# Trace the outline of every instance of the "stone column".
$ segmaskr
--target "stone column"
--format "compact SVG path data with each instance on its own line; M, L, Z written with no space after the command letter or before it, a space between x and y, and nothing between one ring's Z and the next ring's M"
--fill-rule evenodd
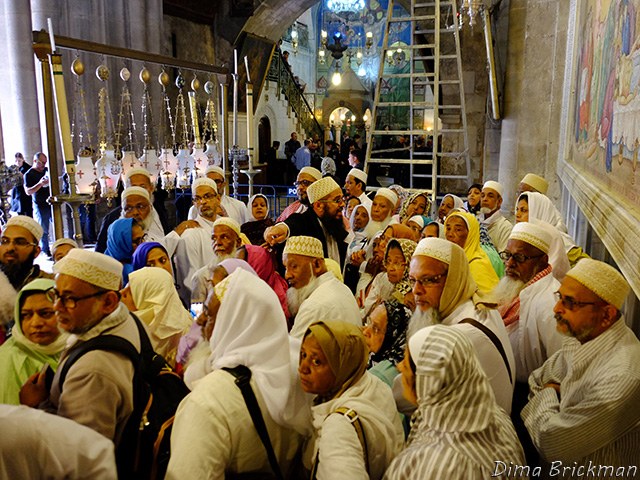
M0 91L0 107L2 111L2 126L4 149L4 157L12 162L15 152L20 151L30 160L34 153L42 149L42 145L47 145L41 142L35 72L34 55L32 47L32 35L31 12L29 0L5 0L0 3L0 24L4 33L6 60L0 63L0 75L3 79L4 86Z

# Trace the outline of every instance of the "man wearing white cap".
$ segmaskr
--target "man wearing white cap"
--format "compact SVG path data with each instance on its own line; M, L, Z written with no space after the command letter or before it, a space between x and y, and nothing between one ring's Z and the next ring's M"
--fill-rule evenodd
M482 223L486 225L490 237L497 251L500 252L505 249L509 235L513 226L500 212L502 201L503 188L501 184L495 181L487 181L483 186L481 194L481 212L483 215Z
M162 201L154 204L154 187L151 181L151 174L144 168L138 167L129 170L125 178L125 189L121 195L121 207L113 210L106 215L102 223L98 236L95 251L103 254L106 249L109 226L119 218L134 218L143 225L146 235L145 241L157 241L163 243L165 234L169 229ZM161 211L165 221L156 208L157 203L162 206Z
M120 302L119 290L122 286L122 264L106 255L81 249L74 249L53 267L57 277L55 287L49 291L54 307L59 328L73 335L69 348L65 351L50 390L46 388L44 374L36 373L25 383L20 392L21 403L33 407L43 404L43 409L71 419L100 433L118 445L126 423L133 410L133 381L134 367L131 361L122 354L106 350L93 350L79 357L69 369L62 385L59 376L66 360L76 347L93 338L103 335L115 335L128 341L140 352L140 339L138 329L126 306Z
M537 192L546 195L548 188L548 184L547 180L540 176L533 173L527 173L522 179L519 185L518 190L518 196L524 192Z
M41 250L38 244L43 234L43 229L39 223L30 217L20 215L10 218L3 229L0 241L0 270L18 292L24 285L37 278L53 278L53 276L43 271L34 262Z
M461 329L468 337L474 347L480 364L490 383L498 403L508 414L511 410L515 364L511 344L499 313L477 295L477 287L471 275L464 250L451 242L438 238L427 238L420 241L410 262L409 280L412 284L416 307L407 333L408 337L422 327L435 324L442 324Z
M75 240L68 238L60 238L54 242L51 248L54 263L57 262L66 256L71 249L75 248L79 248L79 246Z
M287 240L283 254L283 261L285 268L285 278L290 286L287 292L287 298L289 310L294 317L294 323L289 334L295 338L302 339L309 326L316 321L330 319L343 321L362 326L358 306L350 289L336 278L334 274L327 270L325 262L322 244L318 239L306 236L293 236Z
M301 214L292 215L284 221L266 229L264 235L265 241L271 245L282 244L288 237L303 235L317 238L322 244L325 258L330 258L336 261L341 267L344 263L347 246L345 240L348 234L344 226L342 214L344 203L341 187L330 177L325 177L308 186L307 193L311 206L308 210Z
M204 247L196 256L188 257L188 261L199 267L190 266L186 272L176 275L183 278L182 289L189 294L192 303L203 302L207 295L207 287L215 269L220 262L229 258L235 258L236 250L243 244L244 236L241 232L239 224L233 219L229 217L218 217L213 224L213 230L210 236L211 242L208 248ZM180 292L181 298L186 294Z
M295 184L296 188L297 200L293 202L285 208L277 219L277 222L282 222L295 213L304 213L309 206L309 202L307 194L307 188L313 183L322 178L322 173L318 169L309 166L301 169L297 176Z
M205 171L205 176L216 183L221 206L228 217L232 218L241 225L247 221L247 207L243 202L226 194L225 191L227 184L224 170L220 166L209 165ZM189 212L189 218L193 220L196 216L196 210L193 206Z
M606 263L590 259L582 259L567 273L557 293L558 301L554 308L558 331L567 337L561 349L548 359L543 366L532 373L529 379L530 399L522 412L522 418L538 451L546 461L553 465L581 466L584 472L593 472L592 477L605 478L637 475L637 467L640 462L640 353L640 342L632 330L626 325L621 310L630 289L625 279L617 270ZM625 469L634 467L634 474L625 475Z
M344 188L348 196L357 197L363 205L370 211L372 204L372 200L365 194L367 179L367 173L360 169L356 168L352 168L349 172L346 178Z
M557 332L552 310L556 302L554 294L561 284L553 275L548 255L552 237L547 229L531 223L523 222L517 224L510 234L506 249L500 254L505 264L505 274L491 296L498 302L498 309L505 324L516 360L516 374L517 384L525 387L525 402L528 391L526 383L531 372L539 367L554 353L562 347L562 336Z

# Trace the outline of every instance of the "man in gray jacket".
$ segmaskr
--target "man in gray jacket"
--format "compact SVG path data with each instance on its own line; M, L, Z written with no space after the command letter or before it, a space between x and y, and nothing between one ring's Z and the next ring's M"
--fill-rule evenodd
M64 352L50 390L46 388L44 372L34 374L23 386L20 395L21 403L34 407L38 406L55 414L71 419L92 429L112 440L117 447L126 423L133 410L133 380L134 368L132 362L122 354L104 350L93 350L81 356L68 370L64 384L60 385L59 374L70 353L82 343L101 335L115 335L129 341L140 352L140 340L137 326L125 305L120 302L119 290L122 282L122 264L104 254L74 248L68 255L54 266L56 285L49 293L53 301L59 328L72 334L70 347Z

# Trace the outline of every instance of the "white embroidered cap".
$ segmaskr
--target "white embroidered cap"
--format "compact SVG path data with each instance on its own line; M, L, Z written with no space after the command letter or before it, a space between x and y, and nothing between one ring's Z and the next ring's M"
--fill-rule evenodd
M487 188L495 190L501 197L503 194L503 188L501 184L496 181L489 180L491 181L486 181L483 186L483 191L486 187Z
M322 177L322 172L314 167L306 166L299 171L299 174L305 174L309 175L315 179L316 180L320 180Z
M620 310L629 292L630 288L629 284L621 273L613 267L603 262L592 259L586 258L579 261L565 276L570 277L580 283L608 303Z
M379 189L378 189L375 196L379 195L385 198L391 202L393 209L396 205L398 201L398 197L396 193L392 190L388 188L384 187Z
M79 246L75 240L68 238L61 238L57 240L56 240L51 247L51 251L54 252L59 246L64 245L69 245L75 248L79 248Z
M108 290L117 290L121 289L123 265L113 258L103 254L78 248L71 250L65 257L53 266L54 273L68 275L98 287Z
M333 192L337 190L341 190L340 186L330 177L324 177L311 184L307 189L307 193L310 203L312 204L317 201L322 199Z
M203 178L198 178L194 180L191 187L192 194L195 198L197 187L202 186L207 186L211 188L215 191L217 196L218 192L216 182L211 179L207 177L201 177Z
M239 223L233 219L229 217L220 217L215 220L213 224L213 228L220 225L226 226L233 230L240 238L241 232Z
M352 176L356 178L366 184L367 182L367 177L368 177L367 173L360 169L356 168L353 168L348 172L348 176Z
M136 195L144 197L148 201L150 201L150 196L148 191L142 187L138 187L134 186L135 187L129 187L123 190L121 196L121 200L124 201L128 196L132 195Z
M34 237L36 242L40 241L43 235L43 229L41 225L35 220L28 216L22 215L18 215L10 218L7 222L4 229L11 226L18 226L23 228L29 231Z
M425 227L424 217L420 215L414 215L408 220L417 224L418 224L421 229Z
M283 254L291 254L300 255L317 258L324 258L323 247L321 241L315 237L305 236L294 236L289 238L286 242Z
M150 182L151 180L151 176L150 172L146 169L141 167L136 167L127 171L126 175L125 176L125 183L134 175L143 175L149 178Z
M430 257L448 264L450 264L452 256L452 248L456 245L445 239L432 237L423 239L419 242L414 252L413 257L420 256L425 256Z
M547 180L540 176L533 173L527 173L523 178L520 183L526 184L530 186L540 193L546 194L548 190L548 184Z
M549 252L550 245L553 239L549 231L538 225L527 222L520 222L515 225L512 230L509 239L519 240L529 244L548 254Z
M224 178L225 178L225 174L224 170L220 167L215 165L210 165L206 168L205 172L205 176L210 173L216 173L220 175Z

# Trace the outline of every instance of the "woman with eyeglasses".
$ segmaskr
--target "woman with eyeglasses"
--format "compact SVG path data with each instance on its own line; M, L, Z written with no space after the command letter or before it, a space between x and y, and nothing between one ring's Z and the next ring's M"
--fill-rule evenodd
M15 306L15 323L12 329L12 337L0 346L0 403L20 405L19 396L20 389L30 376L39 371L46 365L50 366L54 371L57 367L60 355L65 347L68 334L60 332L58 328L53 305L46 292L54 286L54 281L49 279L38 279L29 283L19 292Z

